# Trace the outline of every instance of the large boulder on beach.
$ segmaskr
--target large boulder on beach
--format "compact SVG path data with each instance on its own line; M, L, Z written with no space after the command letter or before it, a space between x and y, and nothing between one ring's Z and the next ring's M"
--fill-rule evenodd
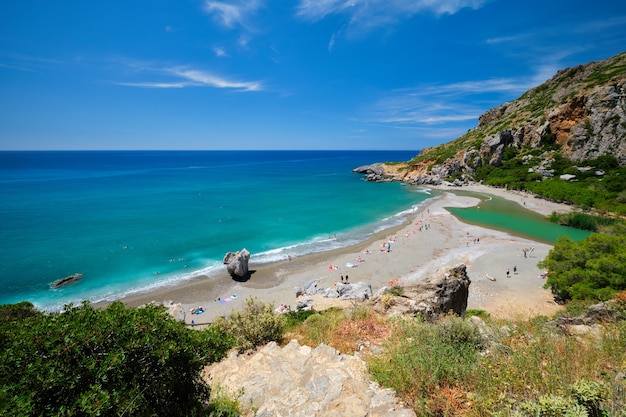
M419 315L428 320L432 320L439 316L452 312L457 315L461 316L465 314L471 281L467 274L466 266L462 264L451 268L444 267L422 281L410 286L405 286L397 290L386 287L381 288L372 298L371 303L374 309L380 313L392 316L407 314L415 316Z
M224 258L223 263L227 265L227 270L231 276L235 276L241 278L243 278L247 276L249 272L248 266L250 257L250 252L244 248L238 252L227 252Z

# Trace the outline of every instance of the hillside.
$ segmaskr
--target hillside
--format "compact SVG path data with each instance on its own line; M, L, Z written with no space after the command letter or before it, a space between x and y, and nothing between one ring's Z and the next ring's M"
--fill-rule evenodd
M387 164L359 168L355 171L369 174L368 180L397 180L411 183L439 185L448 182L458 185L472 181L480 181L490 185L529 190L559 200L566 201L586 207L622 214L626 212L621 206L626 202L625 180L626 170L626 52L607 59L561 70L553 78L523 94L518 99L489 110L479 117L478 126L460 137L448 143L425 149L410 162L398 164ZM550 195L550 189L563 187L548 184L555 181L577 183L573 192L561 195ZM596 201L587 193L603 194L602 202ZM569 194L584 195L580 200ZM535 183L546 182L540 186Z

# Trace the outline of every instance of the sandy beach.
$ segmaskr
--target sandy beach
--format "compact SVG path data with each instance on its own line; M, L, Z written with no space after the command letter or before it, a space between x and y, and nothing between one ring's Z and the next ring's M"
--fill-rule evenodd
M473 185L460 188L440 188L444 194L431 200L416 210L410 222L376 234L360 244L332 251L304 256L270 264L256 265L250 262L251 278L245 282L234 281L224 269L223 276L199 278L177 286L122 299L130 307L152 302L170 301L182 304L186 312L186 322L202 325L242 307L250 296L276 305L285 304L295 307L297 301L295 289L315 280L319 287L329 287L340 280L341 275L349 277L349 282L362 281L371 284L374 293L394 279L407 285L422 279L440 268L465 263L471 280L468 309L482 309L499 318L523 318L535 315L550 315L562 308L553 302L550 292L542 288L545 281L539 277L544 271L537 268L537 262L544 258L553 246L515 236L499 231L462 223L447 211L445 207L469 207L480 203L478 198L456 195L449 191L461 190L496 195L517 202L527 208L545 215L554 212L568 212L572 207L533 198L525 194L479 185ZM333 305L350 305L350 302L316 298L313 308L320 309ZM201 305L205 311L202 315L190 314L190 309ZM535 248L524 257L524 248ZM488 279L487 274L495 280Z

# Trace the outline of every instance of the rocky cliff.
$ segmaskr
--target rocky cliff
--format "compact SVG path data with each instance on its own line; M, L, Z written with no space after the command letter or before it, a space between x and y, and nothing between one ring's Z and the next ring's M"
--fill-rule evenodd
M459 182L470 180L477 169L487 164L501 166L506 148L513 147L518 150L544 150L544 160L548 161L555 150L576 163L606 154L614 155L622 166L626 166L626 52L602 61L598 61L559 71L554 77L543 84L528 91L514 101L489 110L480 116L478 126L463 136L449 143L426 149L412 161L404 165L382 165L359 167L354 171L367 174L370 181L397 180L426 184L439 184L452 176Z

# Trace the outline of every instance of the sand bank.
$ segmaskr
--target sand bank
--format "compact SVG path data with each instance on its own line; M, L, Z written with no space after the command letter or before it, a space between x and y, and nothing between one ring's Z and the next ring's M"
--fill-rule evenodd
M177 286L123 299L127 305L135 306L154 301L171 300L176 303L182 303L187 313L185 322L201 325L241 308L249 297L255 297L262 301L293 306L297 303L295 288L314 280L321 287L329 287L347 275L350 282L364 281L371 284L374 292L394 279L408 285L424 278L441 267L466 263L471 281L468 308L485 310L499 318L516 318L542 314L551 315L561 308L553 302L550 291L543 289L544 280L538 277L544 272L536 267L537 262L545 257L552 246L494 230L462 223L447 211L444 207L468 207L480 203L477 198L456 195L444 190L443 195L428 201L404 225L375 234L370 239L357 245L322 253L309 255L271 264L255 265L252 261L249 268L254 272L247 282L236 282L225 272L217 277L203 277ZM479 185L472 185L460 189L505 197L541 214L569 211L571 207L533 198L525 195ZM189 313L190 309L200 305L206 312L197 316ZM523 253L525 248L533 248L532 252ZM324 306L333 304L329 299ZM487 279L487 274L497 280Z

